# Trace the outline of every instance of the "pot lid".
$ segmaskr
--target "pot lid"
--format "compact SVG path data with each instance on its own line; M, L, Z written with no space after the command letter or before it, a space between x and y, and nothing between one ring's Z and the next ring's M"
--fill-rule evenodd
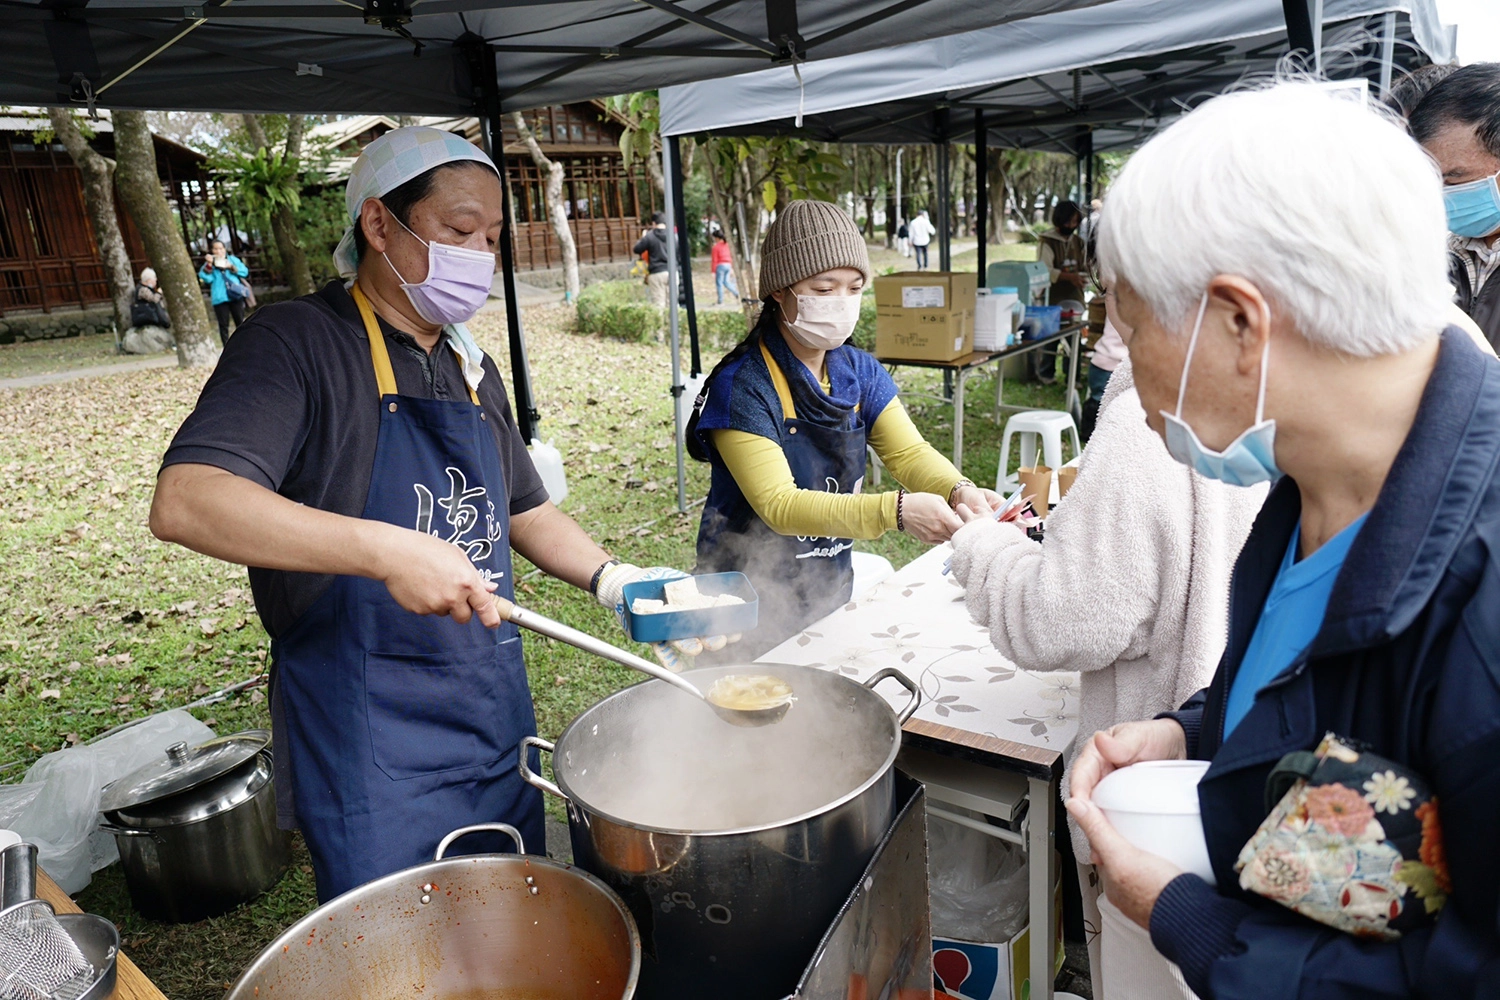
M1141 762L1113 771L1104 777L1094 789L1092 800L1101 810L1156 815L1197 815L1199 811L1198 785L1209 766L1209 761L1189 760L1162 760Z
M157 760L111 783L104 788L99 808L102 813L139 806L186 791L229 773L257 755L271 742L270 731L255 729L220 737L192 747L181 742L174 744Z

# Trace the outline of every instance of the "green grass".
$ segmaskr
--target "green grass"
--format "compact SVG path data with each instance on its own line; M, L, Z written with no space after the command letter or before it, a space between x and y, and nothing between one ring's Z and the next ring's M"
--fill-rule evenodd
M110 335L90 335L39 341L0 345L0 379L56 372L142 360L143 357L156 357L161 355L132 355L116 353L114 337Z
M201 389L203 374L163 369L0 393L0 640L0 780L16 781L41 754L91 739L120 722L172 707L264 672L268 643L252 606L243 570L153 540L145 524L159 456ZM699 512L676 513L669 356L664 345L627 343L573 334L571 306L528 309L525 319L544 438L562 449L572 492L563 507L617 557L640 564L691 567ZM99 872L79 903L121 924L127 951L173 1000L217 998L266 943L316 904L307 859L300 847L290 873L265 896L221 918L176 927L144 921L131 911L119 866ZM527 663L541 734L553 738L583 709L638 677L555 641L527 636ZM629 646L611 615L581 592L536 573L517 556L518 602L586 631ZM965 473L983 485L994 480L999 430L992 420L993 374L969 381ZM264 693L257 688L193 713L221 732L270 724ZM941 451L950 448L951 408L913 399L913 418ZM492 310L471 327L506 372L503 313ZM922 552L919 542L894 534L860 546L902 565ZM1006 382L1006 402L1055 406L1062 389ZM940 375L904 368L897 379L906 390L940 391ZM698 501L707 490L707 467L688 462L687 497ZM698 295L713 294L699 275Z

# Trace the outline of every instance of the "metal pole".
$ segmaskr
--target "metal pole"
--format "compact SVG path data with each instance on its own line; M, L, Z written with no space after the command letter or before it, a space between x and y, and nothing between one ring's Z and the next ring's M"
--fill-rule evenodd
M1323 73L1323 26L1324 0L1313 0L1311 20L1312 24L1314 64L1314 72L1321 77Z
M902 203L902 161L905 147L898 147L896 155L895 174L895 202L896 212L895 227L897 231L905 218ZM898 237L898 252L900 246Z
M1383 16L1380 80L1380 97L1383 101L1389 94L1391 88L1396 27L1396 12L1388 11Z
M680 400L684 392L681 374L680 337L678 306L679 275L678 270L678 240L670 236L666 241L668 264L668 285L667 308L671 363L671 388L676 447L678 511L686 512L686 499L684 431ZM681 173L676 161L679 150L676 143L670 139L663 147L663 180L665 216L670 220L677 219L676 204L682 194L676 187Z
M512 401L517 427L524 442L535 440L540 416L535 406L515 278L513 208L503 144L503 119L494 49L486 43L481 64L484 71L477 75L483 110L480 119L487 127L482 130L489 154L501 177L504 190L500 244L502 283L505 301L513 387Z
M951 270L951 254L949 224L949 160L950 148L945 137L937 145L937 216L936 223L939 240L939 270L945 272Z
M1092 129L1090 129L1086 137L1086 149L1087 155L1085 163L1086 168L1085 183L1085 208L1091 203L1095 196L1095 157L1093 149L1093 142Z
M988 173L988 157L987 136L983 111L975 110L976 207L977 269L979 286L987 287L987 247L989 218Z
M674 204L675 211L674 218L679 244L678 256L681 262L681 271L688 325L691 362L691 374L695 376L701 373L700 345L691 266L691 252L684 199L679 196ZM666 140L672 147L671 161L676 172L672 185L679 194L685 189L679 136L671 136Z
M1306 56L1312 54L1315 48L1311 4L1313 0L1282 0L1284 20L1287 30L1289 52L1301 52Z

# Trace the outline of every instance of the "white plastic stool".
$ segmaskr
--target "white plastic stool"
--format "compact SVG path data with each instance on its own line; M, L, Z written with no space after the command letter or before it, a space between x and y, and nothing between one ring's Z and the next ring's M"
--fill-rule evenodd
M1064 432L1070 433L1075 456L1081 452L1081 444L1074 420L1069 413L1051 410L1032 410L1013 415L1006 423L999 456L996 481L996 492L1006 493L1018 488L1019 476L1008 471L1008 461L1013 436L1020 434L1020 467L1033 467L1036 461L1038 440L1041 442L1044 463L1055 470L1063 466L1062 449Z
M887 559L873 553L854 551L851 555L854 578L851 599L857 599L894 574L894 567Z

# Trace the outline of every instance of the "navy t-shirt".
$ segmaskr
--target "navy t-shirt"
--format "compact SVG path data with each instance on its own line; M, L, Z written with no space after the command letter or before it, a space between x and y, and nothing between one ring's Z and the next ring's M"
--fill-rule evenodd
M364 327L355 303L341 283L335 280L313 295L260 308L230 339L197 404L167 449L162 466L191 463L215 466L311 507L357 518L363 513L373 468L380 418L379 397ZM539 506L549 497L517 428L499 371L487 355L478 394L494 436L509 494L511 516ZM400 395L466 401L468 395L457 356L441 342L429 355L410 337L380 320ZM284 633L330 584L332 576L251 568L249 576L258 612L272 638Z

